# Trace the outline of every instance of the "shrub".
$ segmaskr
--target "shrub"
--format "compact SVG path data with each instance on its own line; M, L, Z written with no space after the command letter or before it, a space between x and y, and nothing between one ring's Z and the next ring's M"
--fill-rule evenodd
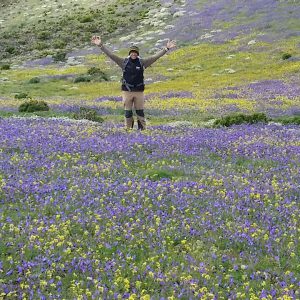
M28 94L23 92L15 95L15 99L22 99L29 98Z
M14 54L16 51L17 50L13 47L7 47L5 50L6 52L10 54Z
M243 123L247 123L252 124L261 122L264 123L268 122L268 120L267 116L263 113L255 113L251 115L240 114L236 114L227 116L220 119L215 120L214 124L213 125L214 127L218 127L223 126L228 127L235 124L238 125Z
M34 45L34 49L39 50L43 50L47 48L48 48L48 47L47 43L43 42L38 42Z
M31 84L41 83L40 82L40 78L38 77L34 77L30 79L29 82Z
M91 67L93 68L88 69L87 74L92 75L97 75L103 73L100 68L95 67Z
M67 46L66 42L60 39L56 39L58 40L54 40L53 43L53 48L57 49L61 49L65 48L66 44Z
M90 82L91 80L91 76L87 75L80 75L74 79L74 83L85 82Z
M102 117L99 115L98 114L96 110L94 109L84 107L80 107L80 109L78 113L74 113L73 118L78 120L83 119L89 120L91 121L98 122L102 123L104 121Z
M44 101L31 100L23 103L19 106L19 112L27 112L44 111L49 111L49 107L47 103Z
M98 81L109 81L108 75L104 73L101 69L94 67L90 68L87 72L88 75L91 75L93 80Z
M10 69L10 65L6 64L2 65L0 67L1 70L9 70Z
M80 21L82 23L86 23L94 21L93 20L92 16L86 15L88 16L84 16Z
M38 37L38 39L42 40L46 40L50 38L51 36L50 32L46 31L43 31L39 33L37 37Z
M62 61L62 62L66 61L66 57L67 53L65 52L57 52L57 53L53 55L53 58L54 62L58 62Z
M291 56L292 58L292 55L288 53L285 53L282 55L282 59L285 60L290 58Z
M291 116L281 117L277 119L273 120L276 122L280 121L279 122L285 125L289 124L293 124L300 125L300 115L295 115L297 116Z

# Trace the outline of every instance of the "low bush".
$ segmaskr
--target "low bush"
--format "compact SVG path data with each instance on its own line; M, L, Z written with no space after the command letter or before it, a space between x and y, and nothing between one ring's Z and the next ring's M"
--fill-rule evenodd
M80 75L78 76L74 79L74 83L85 82L90 82L92 78L90 77L92 76L86 75Z
M275 119L272 121L279 122L285 125L292 124L300 125L300 115L295 115L297 116L291 116L281 117L277 119Z
M40 78L38 77L34 77L32 78L28 81L31 85L32 84L40 83Z
M22 99L29 98L29 97L28 93L21 92L23 93L19 93L15 95L15 99Z
M219 127L223 126L228 127L235 124L238 125L244 123L252 124L262 122L262 123L266 123L269 121L268 120L267 116L263 113L255 113L251 115L239 114L229 115L220 119L215 120L214 124L212 125L215 127Z
M56 39L58 40L54 40L52 44L53 48L58 49L64 49L66 47L67 43L64 41L60 39Z
M80 108L79 112L73 114L73 118L78 120L83 119L89 120L92 121L101 123L104 121L102 117L99 115L98 114L96 110L94 109L84 107L80 107Z
M81 23L85 23L92 22L93 21L93 17L89 15L82 17L80 20Z
M37 42L34 46L33 48L37 50L43 50L48 48L48 44L44 42Z
M109 81L108 75L102 71L101 70L100 68L93 67L91 68L87 71L87 74L92 76L92 80L97 81Z
M16 51L15 47L14 47L10 46L12 47L8 47L4 50L8 53L11 54L15 54L16 52Z
M289 53L285 53L282 55L282 59L285 60L290 58L291 57L293 56Z
M8 64L4 64L0 66L0 70L9 70L10 69L10 65Z
M62 62L66 61L66 57L67 53L65 52L58 52L56 53L52 56L55 63L56 62Z
M46 40L50 38L51 37L51 33L47 31L43 31L39 33L38 32L38 36L37 34L38 39L42 40Z
M29 101L27 101L21 104L18 109L19 112L27 112L44 111L49 111L49 107L47 103L45 101L31 100Z

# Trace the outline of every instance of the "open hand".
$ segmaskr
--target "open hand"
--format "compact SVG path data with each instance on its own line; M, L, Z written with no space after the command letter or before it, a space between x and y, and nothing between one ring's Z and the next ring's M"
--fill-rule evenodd
M176 47L176 41L172 40L173 41L169 40L167 43L166 47L169 49Z
M92 43L98 46L102 43L100 36L93 36L91 40L91 44Z

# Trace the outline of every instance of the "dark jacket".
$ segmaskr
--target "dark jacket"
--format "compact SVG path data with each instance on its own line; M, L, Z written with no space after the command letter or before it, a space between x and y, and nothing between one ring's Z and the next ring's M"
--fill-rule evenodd
M133 61L129 56L128 61L125 69L123 73L123 79L129 84L122 82L122 90L127 92L129 88L131 92L132 91L144 91L144 84L143 69L145 69L154 63L158 59L164 55L168 50L165 48L155 54L147 58L143 59L138 58ZM126 58L122 58L114 54L109 48L102 44L99 45L100 49L118 65L123 71L124 63ZM140 61L140 60L142 60L142 65Z

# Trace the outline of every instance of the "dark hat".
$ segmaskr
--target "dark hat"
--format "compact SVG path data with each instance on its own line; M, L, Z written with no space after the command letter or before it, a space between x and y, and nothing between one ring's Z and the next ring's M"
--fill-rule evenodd
M136 52L139 56L139 48L136 46L131 46L129 50L129 56L131 52Z

